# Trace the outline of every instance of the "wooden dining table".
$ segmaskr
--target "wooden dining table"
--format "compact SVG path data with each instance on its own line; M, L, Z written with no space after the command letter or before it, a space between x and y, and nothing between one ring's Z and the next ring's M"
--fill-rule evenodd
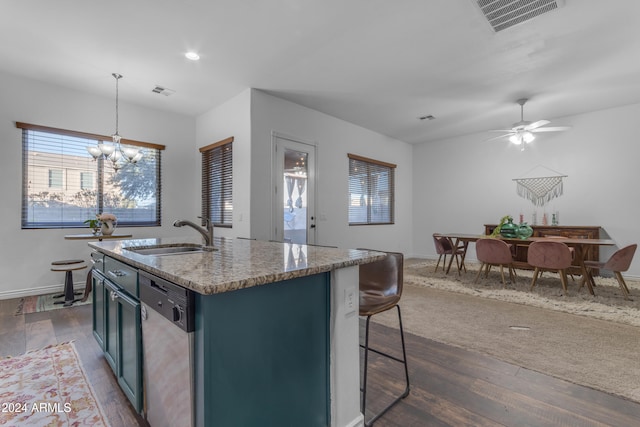
M435 234L448 239L454 249L462 244L463 250L461 257L461 266L463 266L469 244L483 238L496 238L517 246L527 246L536 241L558 241L566 244L575 249L574 261L576 266L579 267L583 280L586 284L591 295L595 295L593 288L589 280L584 280L587 276L587 271L584 263L585 255L591 248L601 246L613 246L617 243L610 239L574 238L569 238L560 236L532 237L524 239L517 238L491 237L487 235L475 234L451 233ZM533 269L528 264L514 264L518 268L526 268ZM452 256L449 262L449 267L453 260Z

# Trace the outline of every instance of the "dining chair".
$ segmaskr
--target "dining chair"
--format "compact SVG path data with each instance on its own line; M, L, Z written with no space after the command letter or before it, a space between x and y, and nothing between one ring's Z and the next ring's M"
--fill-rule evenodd
M588 279L594 288L595 286L595 282L592 273L592 269L601 269L608 270L613 272L626 299L630 299L630 293L628 288L621 273L627 271L629 268L637 248L637 244L632 244L618 250L605 262L593 261L584 261L584 265L587 273L581 283L581 288Z
M404 373L406 385L403 392L371 417L367 422L365 418L365 426L370 426L398 402L409 394L410 387L402 319L399 303L402 295L403 285L403 253L386 252L386 257L381 260L359 265L359 316L366 317L365 336L364 343L359 346L364 349L363 371L361 393L361 412L366 417L367 390L368 384L368 362L370 351L402 364L404 368ZM402 349L402 359L370 347L369 340L370 318L375 315L392 309L395 307L397 311Z
M454 245L449 238L434 233L433 236L436 252L439 256L434 272L437 272L438 267L441 259L444 257L442 269L448 275L453 259L450 259L449 265L445 270L447 255L455 258L459 275L462 268L466 273L466 267L462 258L463 253L464 254L464 245L459 245L454 248Z
M565 294L567 293L567 269L571 266L573 258L571 249L565 243L557 241L542 240L531 243L528 248L527 259L528 264L534 267L534 272L530 290L534 289L538 276L541 271L554 271L558 272Z
M478 260L482 263L474 282L476 284L484 268L485 270L485 278L488 276L491 266L499 266L504 289L506 287L505 275L503 267L507 266L509 271L510 281L514 284L517 277L513 263L513 255L511 246L502 240L490 238L484 238L476 241L476 255Z

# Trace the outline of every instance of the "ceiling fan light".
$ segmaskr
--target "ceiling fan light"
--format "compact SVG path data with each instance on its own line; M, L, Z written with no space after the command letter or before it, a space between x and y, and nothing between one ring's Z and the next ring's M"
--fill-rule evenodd
M522 134L522 138L524 141L527 144L531 142L535 139L535 136L530 132L527 131Z
M522 140L521 135L517 134L514 134L509 137L509 141L514 144L516 145L520 145L522 142Z

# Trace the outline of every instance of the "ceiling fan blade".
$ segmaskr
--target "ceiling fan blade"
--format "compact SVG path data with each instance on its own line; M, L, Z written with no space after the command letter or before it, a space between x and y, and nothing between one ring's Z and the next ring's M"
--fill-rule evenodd
M513 129L492 129L494 130L489 130L489 132L503 132L514 133Z
M565 131L571 129L571 127L567 126L559 126L555 127L544 127L535 129L531 129L531 132L537 133L538 132L546 132Z
M514 134L512 133L507 133L509 134L505 134L498 136L494 137L484 140L484 142L488 142L503 138L509 137L510 136Z
M550 123L550 121L546 120L541 120L534 122L524 127L528 130L532 130L540 127Z

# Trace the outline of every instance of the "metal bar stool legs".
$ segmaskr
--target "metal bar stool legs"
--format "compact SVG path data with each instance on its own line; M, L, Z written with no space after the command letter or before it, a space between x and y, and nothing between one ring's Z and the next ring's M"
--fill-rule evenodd
M400 306L396 305L398 314L400 334L402 346L402 359L375 349L369 347L369 330L371 315L367 316L366 321L365 341L364 345L360 345L364 350L364 361L363 384L361 390L361 411L365 417L365 426L372 426L374 422L382 416L397 403L402 399L408 396L410 391L410 385L404 336ZM367 391L368 369L368 355L369 351L376 353L403 364L406 382L406 386L402 394L395 399L372 417L368 422L366 419L366 403Z

